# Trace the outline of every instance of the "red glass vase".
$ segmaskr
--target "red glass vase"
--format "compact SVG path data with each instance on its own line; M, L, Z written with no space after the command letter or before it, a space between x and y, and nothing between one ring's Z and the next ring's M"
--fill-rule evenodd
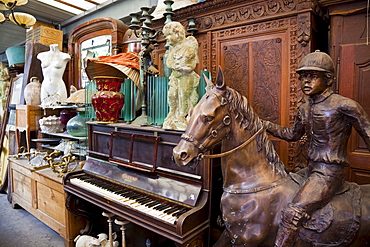
M92 95L92 104L94 108L96 116L97 121L114 122L118 121L122 107L123 109L124 102L124 95L120 92L119 92L121 85L124 81L124 79L117 77L101 76L97 76L99 77L94 77L95 83L96 81L98 91Z

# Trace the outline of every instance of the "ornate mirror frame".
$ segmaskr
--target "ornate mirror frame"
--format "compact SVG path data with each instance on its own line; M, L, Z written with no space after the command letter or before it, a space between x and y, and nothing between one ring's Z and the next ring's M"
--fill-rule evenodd
M122 52L123 46L124 33L128 30L128 26L121 21L110 17L104 17L100 18L94 19L79 25L73 29L69 36L68 43L68 52L72 58L69 62L68 69L68 80L67 87L69 91L71 85L75 86L77 89L81 89L82 85L80 72L81 70L81 43L91 38L103 35L111 35L111 54L114 55Z

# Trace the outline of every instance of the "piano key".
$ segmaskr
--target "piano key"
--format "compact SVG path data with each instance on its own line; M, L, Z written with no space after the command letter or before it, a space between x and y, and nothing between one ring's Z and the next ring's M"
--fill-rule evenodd
M153 217L158 218L172 224L175 224L178 217L189 209L184 208L180 208L171 206L167 204L156 201L155 200L131 191L123 189L117 186L113 185L109 185L96 179L84 176L79 178L73 178L70 180L71 184L81 187L94 193L100 194L105 197L124 205L134 209L139 210Z
M172 216L177 217L185 213L186 212L188 211L184 209L183 209L178 212L172 214Z

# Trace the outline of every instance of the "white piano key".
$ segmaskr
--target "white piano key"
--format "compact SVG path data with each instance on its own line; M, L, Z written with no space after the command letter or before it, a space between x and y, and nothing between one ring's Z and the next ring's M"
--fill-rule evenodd
M70 180L71 184L73 184L77 186L85 189L91 192L95 193L119 203L129 207L140 211L146 214L172 224L175 224L178 217L172 215L182 210L183 209L178 209L170 213L163 212L169 209L168 206L162 210L154 209L158 204L151 206L147 206L150 202L144 205L134 199L127 197L122 196L111 191L105 188L95 185L91 182L87 182L79 178L71 178Z

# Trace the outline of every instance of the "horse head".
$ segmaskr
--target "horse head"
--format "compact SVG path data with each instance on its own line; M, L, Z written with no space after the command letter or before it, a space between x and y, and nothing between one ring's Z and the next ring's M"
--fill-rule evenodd
M199 102L188 114L188 124L184 134L181 136L181 140L177 146L173 149L173 154L176 164L180 166L185 166L194 160L201 158L202 155L221 141L230 131L231 119L227 105L227 88L224 82L224 78L221 69L219 69L216 80L216 84L214 84L206 77L204 77L207 83L206 92Z

